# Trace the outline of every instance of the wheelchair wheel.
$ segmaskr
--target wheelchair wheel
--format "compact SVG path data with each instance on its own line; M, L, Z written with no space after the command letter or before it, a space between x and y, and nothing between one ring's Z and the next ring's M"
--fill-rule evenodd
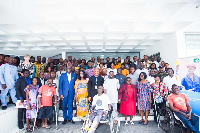
M169 131L173 130L174 126L174 117L172 112L168 107L164 107L166 108L162 108L159 112L158 117L158 126L162 128L165 132L171 132Z

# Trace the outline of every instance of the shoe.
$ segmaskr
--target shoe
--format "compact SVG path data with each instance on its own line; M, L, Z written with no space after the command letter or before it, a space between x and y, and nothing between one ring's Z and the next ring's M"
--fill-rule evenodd
M2 110L6 110L7 108L7 106L2 106Z
M19 129L23 129L25 127L21 126L20 125Z
M67 122L67 120L65 120L61 123L64 124L68 123Z
M149 125L148 124L148 119L146 124L144 122L143 125Z
M71 119L72 120L67 120L73 124L75 124L75 122Z

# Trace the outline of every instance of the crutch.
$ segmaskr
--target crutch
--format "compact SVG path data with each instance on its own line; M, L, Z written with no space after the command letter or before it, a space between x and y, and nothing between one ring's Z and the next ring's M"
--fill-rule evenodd
M58 130L57 121L57 110L55 105L55 107L56 119L56 130Z
M34 131L36 123L37 116L38 112L38 96L37 98L37 103L36 107L37 105L36 117L34 121L33 130Z

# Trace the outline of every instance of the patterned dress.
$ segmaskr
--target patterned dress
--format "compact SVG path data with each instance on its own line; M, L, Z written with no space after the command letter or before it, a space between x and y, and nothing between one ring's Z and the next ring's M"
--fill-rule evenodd
M86 69L85 72L86 76L87 74L87 78L89 78L93 76L94 74L94 68L90 69Z
M81 80L77 79L75 82L75 91L77 94L78 103L77 104L77 117L81 119L84 119L85 115L86 117L87 109L87 103L88 91L88 87L87 82L88 84L87 80Z
M38 84L37 86L29 85L31 86L27 89L26 87L24 90L25 92L29 92L29 98L30 110L27 109L26 112L26 118L31 119L36 118L37 108L37 97L39 88Z
M21 72L22 72L23 69L28 69L30 73L30 75L32 75L34 71L34 66L32 62L29 63L31 64L25 64L25 62L21 62L19 66L18 67L18 71Z
M42 72L44 72L44 64L43 63L39 64L36 62L34 64L34 70L33 77L39 77L39 73Z
M164 97L164 93L167 93L168 91L167 87L164 83L160 82L160 85L153 84L151 85L154 96L154 101L155 99L156 103L160 103L163 102Z
M143 83L137 82L137 86L136 87L138 90L138 110L142 110L147 111L151 109L151 106L149 105L151 105L149 101L149 95L151 92L151 87L149 82L145 83Z

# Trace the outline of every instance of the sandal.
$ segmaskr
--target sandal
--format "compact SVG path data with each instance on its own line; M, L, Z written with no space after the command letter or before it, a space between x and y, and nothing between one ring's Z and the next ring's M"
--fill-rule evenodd
M143 123L144 121L144 119L141 119L139 122L139 124Z
M134 122L132 120L130 121L131 125L134 125Z
M145 123L144 121L143 125L149 125L148 124L148 119L146 124Z
M128 125L128 121L126 119L125 124L126 125Z
M34 128L37 129L41 128L40 127L36 125Z
M26 131L29 132L33 132L33 130L29 128L27 128Z
M41 127L47 128L45 129L50 129L50 126L46 124L45 124Z

